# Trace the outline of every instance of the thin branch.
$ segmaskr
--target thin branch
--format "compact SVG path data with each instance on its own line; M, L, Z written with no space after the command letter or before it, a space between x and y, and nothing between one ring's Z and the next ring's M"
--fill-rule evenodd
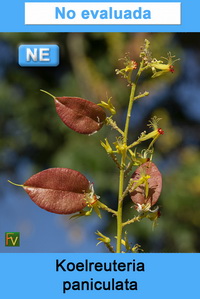
M142 98L149 95L149 92L145 91L143 94L139 94L139 95L134 97L134 101L138 99Z
M113 121L112 118L108 117L110 118L106 118L106 124L111 126L112 128L116 130L123 136L124 136L124 132L119 128L116 122L117 121Z
M110 208L106 205L99 201L98 202L98 207L102 209L115 215L116 217L117 215L117 211L114 210Z
M144 214L140 214L142 215L136 216L130 220L126 221L127 222L122 223L122 227L124 227L129 224L136 222L138 222L147 216Z

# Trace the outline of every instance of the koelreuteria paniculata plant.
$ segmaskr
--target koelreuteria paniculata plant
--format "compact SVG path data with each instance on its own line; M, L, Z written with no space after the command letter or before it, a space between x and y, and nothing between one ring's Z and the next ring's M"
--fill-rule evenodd
M76 97L56 97L45 91L41 90L52 97L54 101L57 114L66 126L78 133L83 134L91 135L97 132L105 125L110 126L116 134L114 143L110 142L107 138L99 142L108 155L114 162L119 173L118 202L118 207L116 211L112 209L100 200L100 196L96 195L93 184L91 184L85 176L79 172L68 168L51 168L40 172L32 176L22 185L14 184L23 188L34 202L40 207L51 212L61 214L75 214L70 218L75 218L92 215L93 210L101 218L101 210L107 211L116 218L116 249L111 244L111 239L98 231L96 232L99 243L103 242L110 252L116 253L125 252L137 252L141 250L138 244L132 246L129 242L127 233L124 229L126 226L142 220L144 218L151 219L154 227L160 214L159 207L153 207L156 203L160 195L162 186L162 176L155 164L152 162L154 150L154 142L165 133L159 125L160 119L156 115L151 119L147 125L148 129L140 134L138 138L134 141L129 142L128 138L129 126L134 102L140 100L149 95L148 91L141 93L137 93L137 85L141 74L148 70L152 71L152 78L156 78L164 74L174 72L174 56L169 52L166 58L159 60L153 58L150 49L150 42L146 39L140 51L140 63L138 64L127 55L122 59L123 65L123 69L117 69L116 74L122 76L127 82L130 93L125 124L124 128L120 128L115 119L117 112L110 98L97 104L91 102L82 98ZM135 210L131 219L124 219L123 214L123 204L124 200L128 195L134 204ZM144 142L149 141L148 147L139 152L136 147ZM106 116L106 110L110 116ZM137 168L133 173L133 167Z

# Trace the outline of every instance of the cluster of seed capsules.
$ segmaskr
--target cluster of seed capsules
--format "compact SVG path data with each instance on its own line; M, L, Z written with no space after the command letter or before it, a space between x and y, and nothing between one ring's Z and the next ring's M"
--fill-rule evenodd
M99 198L95 193L92 185L84 175L77 171L66 168L51 168L40 172L32 176L21 186L35 203L41 208L53 213L62 214L70 214L82 211L86 206L91 207L97 203ZM56 112L64 124L76 132L83 134L92 135L101 129L105 122L106 118L106 113L99 105L84 99L77 97L53 97L55 104ZM157 167L150 161L147 162L138 167L132 176L133 184L130 192L130 196L136 207L146 204L150 204L151 207L156 203L160 194L162 185L162 177ZM134 190L134 186L141 176L141 172L149 175L148 186L148 195L145 197L144 184L139 185ZM164 134L163 130L160 127L158 130L159 134Z

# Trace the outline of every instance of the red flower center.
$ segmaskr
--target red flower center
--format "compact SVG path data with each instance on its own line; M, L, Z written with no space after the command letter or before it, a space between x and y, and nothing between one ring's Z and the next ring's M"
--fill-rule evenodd
M158 130L159 134L162 134L163 136L164 132L160 127Z
M169 66L169 71L172 73L174 73L175 69L174 71L174 66L172 65Z

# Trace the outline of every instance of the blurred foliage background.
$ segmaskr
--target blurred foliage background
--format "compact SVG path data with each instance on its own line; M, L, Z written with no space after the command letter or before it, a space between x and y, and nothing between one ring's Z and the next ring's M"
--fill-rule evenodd
M114 141L112 129L104 128L94 136L82 136L65 127L55 112L55 108L52 99L38 90L44 89L56 96L80 96L97 103L111 96L118 112L116 119L120 127L123 128L130 89L123 78L115 75L115 69L122 67L122 62L118 60L128 52L132 58L139 62L139 52L145 38L150 39L153 56L159 59L170 51L182 60L175 64L175 73L170 73L155 79L150 79L150 73L141 78L137 92L150 91L150 96L135 103L129 137L130 142L135 140L146 127L148 121L154 114L162 118L160 125L165 132L155 146L154 160L163 175L163 190L159 202L162 214L157 227L152 231L152 223L147 219L127 227L131 242L140 244L145 252L200 252L200 111L200 35L189 33L37 33L0 33L0 192L0 234L10 231L21 231L21 246L17 248L4 248L4 239L0 245L0 252L107 252L103 245L96 246L96 238L94 233L97 229L109 236L114 236L116 232L115 219L104 213L101 221L94 216L74 221L67 216L54 215L38 208L29 198L23 190L8 184L7 178L17 183L22 183L35 173L51 167L63 167L72 168L85 174L89 180L95 184L96 193L101 196L101 200L116 209L118 182L118 171L99 143L106 137ZM38 68L19 67L18 62L18 45L23 44L41 44L58 44L60 48L60 66L53 68ZM129 198L125 199L124 214L126 219L131 218L134 212Z

